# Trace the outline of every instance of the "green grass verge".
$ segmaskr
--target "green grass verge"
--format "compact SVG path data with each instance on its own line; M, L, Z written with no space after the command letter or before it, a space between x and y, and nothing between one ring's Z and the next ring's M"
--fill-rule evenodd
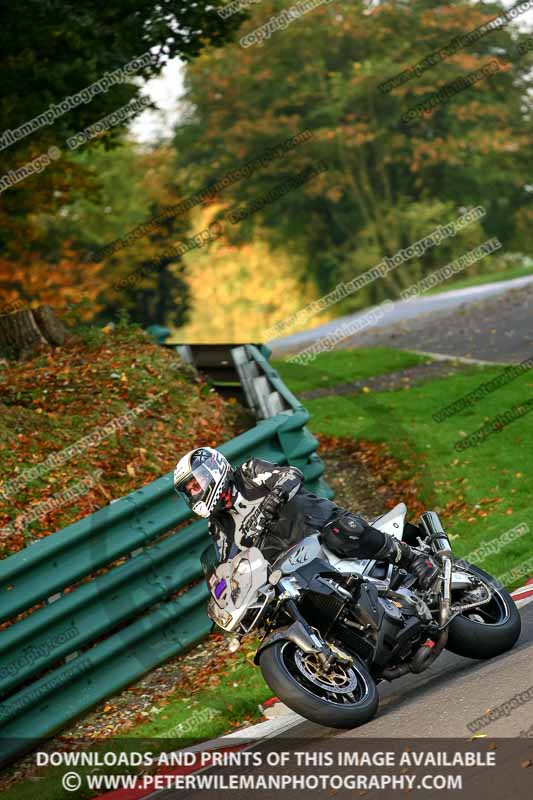
M485 542L492 540L520 523L527 523L530 531L478 564L497 577L522 564L532 554L533 514L531 499L531 475L533 471L533 412L516 420L478 445L463 451L454 449L455 443L531 395L533 376L526 373L454 416L440 423L433 421L433 413L502 373L503 367L474 367L467 371L398 391L360 393L347 396L331 396L305 401L312 418L308 425L312 432L386 443L392 455L412 474L420 473L420 493L425 502L442 513L444 522L455 537L454 545L457 555L464 557ZM290 389L300 392L317 386L317 373L309 367L303 367L291 377L292 365L287 365L284 374ZM339 377L338 353L330 353L320 362L320 367L331 383ZM360 351L343 351L344 364L358 360ZM504 581L511 588L520 585L529 575ZM366 350L365 359L371 360L372 352ZM379 354L378 363L384 364L383 353ZM326 362L332 355L332 369ZM305 370L310 376L305 383Z
M259 668L255 666L251 660L259 643L258 640L237 652L234 657L228 657L228 666L223 672L217 671L210 682L206 687L191 695L179 687L152 721L137 727L128 733L128 737L168 738L181 737L203 740L214 738L228 731L245 718L260 720L261 716L257 705L272 696L272 691L265 682Z
M342 383L361 380L429 362L427 357L390 348L362 348L351 350L336 350L331 352L318 354L314 361L306 365L291 363L283 359L275 359L271 363L292 391L296 393L312 389L330 387Z

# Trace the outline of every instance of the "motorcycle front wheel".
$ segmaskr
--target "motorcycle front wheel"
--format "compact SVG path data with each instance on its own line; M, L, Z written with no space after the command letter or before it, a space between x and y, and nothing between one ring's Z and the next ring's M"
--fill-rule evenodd
M379 699L375 681L361 663L348 664L340 660L334 662L329 672L324 672L321 663L315 654L306 653L289 640L276 642L262 652L259 659L260 666L266 682L278 697L291 709L312 722L329 727L350 729L368 722L376 713Z
M470 609L455 617L450 624L446 649L458 655L474 659L489 659L509 650L514 646L521 632L521 618L517 607L509 593L490 575L478 567L467 562L462 562L461 570L468 572L493 590L493 597L488 603ZM460 591L452 593L452 602L464 600Z

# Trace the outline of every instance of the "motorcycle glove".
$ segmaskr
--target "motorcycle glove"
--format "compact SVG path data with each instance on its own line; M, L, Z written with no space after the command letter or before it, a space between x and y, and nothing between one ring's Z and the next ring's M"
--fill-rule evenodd
M286 494L279 488L275 488L265 499L261 505L261 511L264 517L265 525L270 525L278 518L281 508L286 501Z

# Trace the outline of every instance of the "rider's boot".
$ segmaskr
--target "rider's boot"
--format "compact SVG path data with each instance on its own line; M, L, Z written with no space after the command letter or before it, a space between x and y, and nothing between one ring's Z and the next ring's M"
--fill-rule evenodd
M414 574L417 578L417 582L419 587L424 590L430 587L437 576L439 571L437 566L431 558L412 549L407 543L397 540L394 536L384 533L385 538L385 542L378 552L373 555L373 558L377 560L383 560L405 569Z

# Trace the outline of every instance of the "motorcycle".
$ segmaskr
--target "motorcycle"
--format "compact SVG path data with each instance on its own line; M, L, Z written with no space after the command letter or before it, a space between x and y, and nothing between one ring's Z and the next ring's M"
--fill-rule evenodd
M435 559L440 571L431 587L424 591L415 588L416 577L394 565L376 561L339 558L324 545L317 531L282 553L273 564L268 563L257 546L251 546L224 563L217 563L215 546L211 544L202 555L202 566L211 594L207 613L215 624L233 635L237 647L241 636L256 632L262 637L254 659L273 692L291 709L311 721L330 727L349 729L372 720L378 708L377 684L429 669L444 649L468 658L487 659L511 649L520 635L521 619L513 599L501 584L474 564L454 559L451 544L436 512L428 510L421 515L415 542L405 525L406 507L402 502L386 514L372 521L372 525L407 542Z

